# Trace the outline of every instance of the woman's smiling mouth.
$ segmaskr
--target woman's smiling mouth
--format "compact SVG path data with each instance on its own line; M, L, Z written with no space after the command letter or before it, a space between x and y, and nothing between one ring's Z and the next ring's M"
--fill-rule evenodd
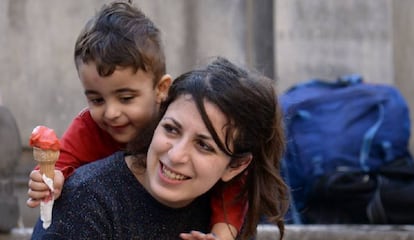
M163 164L161 162L161 171L163 175L164 176L169 179L174 180L184 180L189 179L191 178L184 175L174 172Z

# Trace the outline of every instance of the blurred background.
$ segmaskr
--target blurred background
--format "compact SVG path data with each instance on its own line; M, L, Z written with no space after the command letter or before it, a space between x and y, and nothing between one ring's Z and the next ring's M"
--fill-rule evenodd
M341 74L360 73L366 82L391 84L399 88L412 108L414 104L414 66L414 14L414 1L408 0L193 0L133 0L134 4L142 9L161 29L167 58L167 70L174 77L218 55L224 56L237 63L255 68L274 80L280 94L294 83L313 78L334 80ZM57 134L61 136L73 117L87 105L73 62L73 47L78 34L85 23L107 1L99 0L0 0L0 103L9 109L16 121L22 152L16 158L12 155L0 156L0 162L13 161L9 169L13 172L15 188L14 193L17 197L20 209L19 226L32 227L40 209L30 209L25 206L28 175L35 164L28 143L32 129L38 125L45 125L56 130ZM5 148L10 141L2 140L0 144ZM414 149L412 140L409 148Z

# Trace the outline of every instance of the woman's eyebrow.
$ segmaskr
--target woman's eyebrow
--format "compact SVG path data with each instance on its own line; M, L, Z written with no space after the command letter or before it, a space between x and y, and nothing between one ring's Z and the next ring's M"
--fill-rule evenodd
M171 117L163 117L163 120L169 120L173 122L177 127L181 129L182 127L182 125L177 121L173 118Z
M164 117L163 120L169 120L173 122L177 127L177 128L182 129L182 125L177 121L173 118L171 117ZM196 136L201 139L209 140L213 139L210 134L197 134Z

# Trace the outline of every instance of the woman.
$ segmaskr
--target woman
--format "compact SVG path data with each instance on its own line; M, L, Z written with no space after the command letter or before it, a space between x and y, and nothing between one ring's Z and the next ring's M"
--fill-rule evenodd
M160 120L155 128L148 127L148 133L130 144L129 154L119 152L106 159L82 167L66 182L61 198L55 202L52 224L48 229L42 229L40 221L35 227L32 239L84 239L97 237L101 239L176 239L180 234L195 229L205 232L209 230L209 190L218 183L222 188L235 181L246 181L238 197L245 198L249 201L244 227L239 235L243 240L255 235L256 228L261 216L266 216L270 222L277 224L283 236L283 217L287 208L287 189L279 173L279 163L284 146L281 116L276 100L275 91L270 80L262 76L247 72L222 58L218 58L203 69L191 71L178 77L171 86L167 99L161 106ZM213 238L196 232L180 235L184 239L192 239Z

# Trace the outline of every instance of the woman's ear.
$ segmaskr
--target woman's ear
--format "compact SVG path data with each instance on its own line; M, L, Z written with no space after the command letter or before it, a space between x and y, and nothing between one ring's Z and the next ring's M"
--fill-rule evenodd
M241 159L240 158L240 163L238 166L234 167L229 164L229 166L227 166L227 168L221 178L222 181L227 182L234 178L248 167L252 160L252 155L251 153L249 154Z
M165 100L168 94L168 91L172 83L172 79L170 75L166 74L164 75L163 75L157 84L156 87L155 92L156 90L156 99L157 103L160 103Z

